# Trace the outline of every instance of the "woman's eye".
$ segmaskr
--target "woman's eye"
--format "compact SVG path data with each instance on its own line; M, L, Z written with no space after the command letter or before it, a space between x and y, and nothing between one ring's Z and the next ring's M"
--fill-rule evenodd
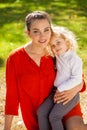
M47 29L43 32L47 32L51 30L50 29Z
M34 31L34 33L39 33L39 31Z

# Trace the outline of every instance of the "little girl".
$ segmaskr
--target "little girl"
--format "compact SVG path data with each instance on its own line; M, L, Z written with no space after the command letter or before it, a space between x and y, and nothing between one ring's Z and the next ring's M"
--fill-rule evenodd
M71 89L82 82L82 62L81 58L77 55L75 51L77 47L77 43L75 37L73 33L67 29L63 27L55 27L54 29L53 27L53 32L52 37L50 42L51 48L53 53L56 58L56 67L57 71L56 76L54 83L54 85L57 90L57 91L62 92ZM64 130L63 124L62 121L63 117L74 107L76 106L79 101L79 93L68 103L67 104L59 103L54 103L53 99L54 93L53 91L50 95L39 108L37 112L38 117L39 125L40 130L50 130L50 125L52 128L52 130Z

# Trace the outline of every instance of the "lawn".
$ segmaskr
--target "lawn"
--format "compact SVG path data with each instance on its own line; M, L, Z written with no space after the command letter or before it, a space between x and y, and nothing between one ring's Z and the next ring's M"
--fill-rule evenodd
M86 71L87 60L86 60L87 42L87 36L86 38L87 32L87 0L84 0L84 2L81 0L58 0L60 1L54 0L48 0L50 1L42 0L3 0L3 1L1 0L0 5L0 65L1 67L5 65L5 61L8 55L13 49L18 47L19 46L24 44L29 40L26 34L25 33L25 16L29 13L36 10L42 10L48 12L51 17L52 21L53 24L59 26L65 26L67 27L74 32L77 37L79 46L78 54L82 57L84 64L84 70Z
M87 81L87 55L86 57L87 53L87 0L45 0L0 0L0 90L2 90L2 95L0 95L1 96L3 96L2 99L4 103L4 94L2 86L5 86L5 75L4 77L5 69L5 63L8 56L11 51L16 48L22 45L23 45L30 40L26 34L25 31L26 30L25 25L25 18L27 14L33 11L38 10L42 10L48 12L52 20L52 23L55 25L60 26L64 26L68 28L74 32L77 38L79 47L78 49L78 53L81 58L82 58L83 62L83 67L86 83ZM3 112L2 107L3 109L3 104L1 105L0 103L0 110L2 110L2 115L3 117ZM83 104L86 101L82 100ZM1 125L3 121L0 120ZM83 96L82 95L83 98L82 99L85 97Z

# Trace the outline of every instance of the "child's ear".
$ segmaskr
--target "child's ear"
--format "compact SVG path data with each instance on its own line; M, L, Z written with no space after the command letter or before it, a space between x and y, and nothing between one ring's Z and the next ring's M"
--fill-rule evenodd
M66 40L66 41L67 46L71 45L70 44L69 40Z
M68 40L66 40L66 44L68 47L69 49L70 47L70 41Z

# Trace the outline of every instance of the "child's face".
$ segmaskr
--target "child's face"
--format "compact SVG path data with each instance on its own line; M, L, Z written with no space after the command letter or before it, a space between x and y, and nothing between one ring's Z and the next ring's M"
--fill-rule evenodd
M52 50L55 55L59 55L64 54L67 50L68 52L69 47L68 46L68 42L66 40L61 37L54 36L51 40L52 46Z
M50 40L51 34L51 26L47 20L45 19L41 19L43 20L36 20L33 22L32 23L30 27L30 29L29 33L28 33L31 39L32 39L32 43L37 46L44 47L46 47Z

